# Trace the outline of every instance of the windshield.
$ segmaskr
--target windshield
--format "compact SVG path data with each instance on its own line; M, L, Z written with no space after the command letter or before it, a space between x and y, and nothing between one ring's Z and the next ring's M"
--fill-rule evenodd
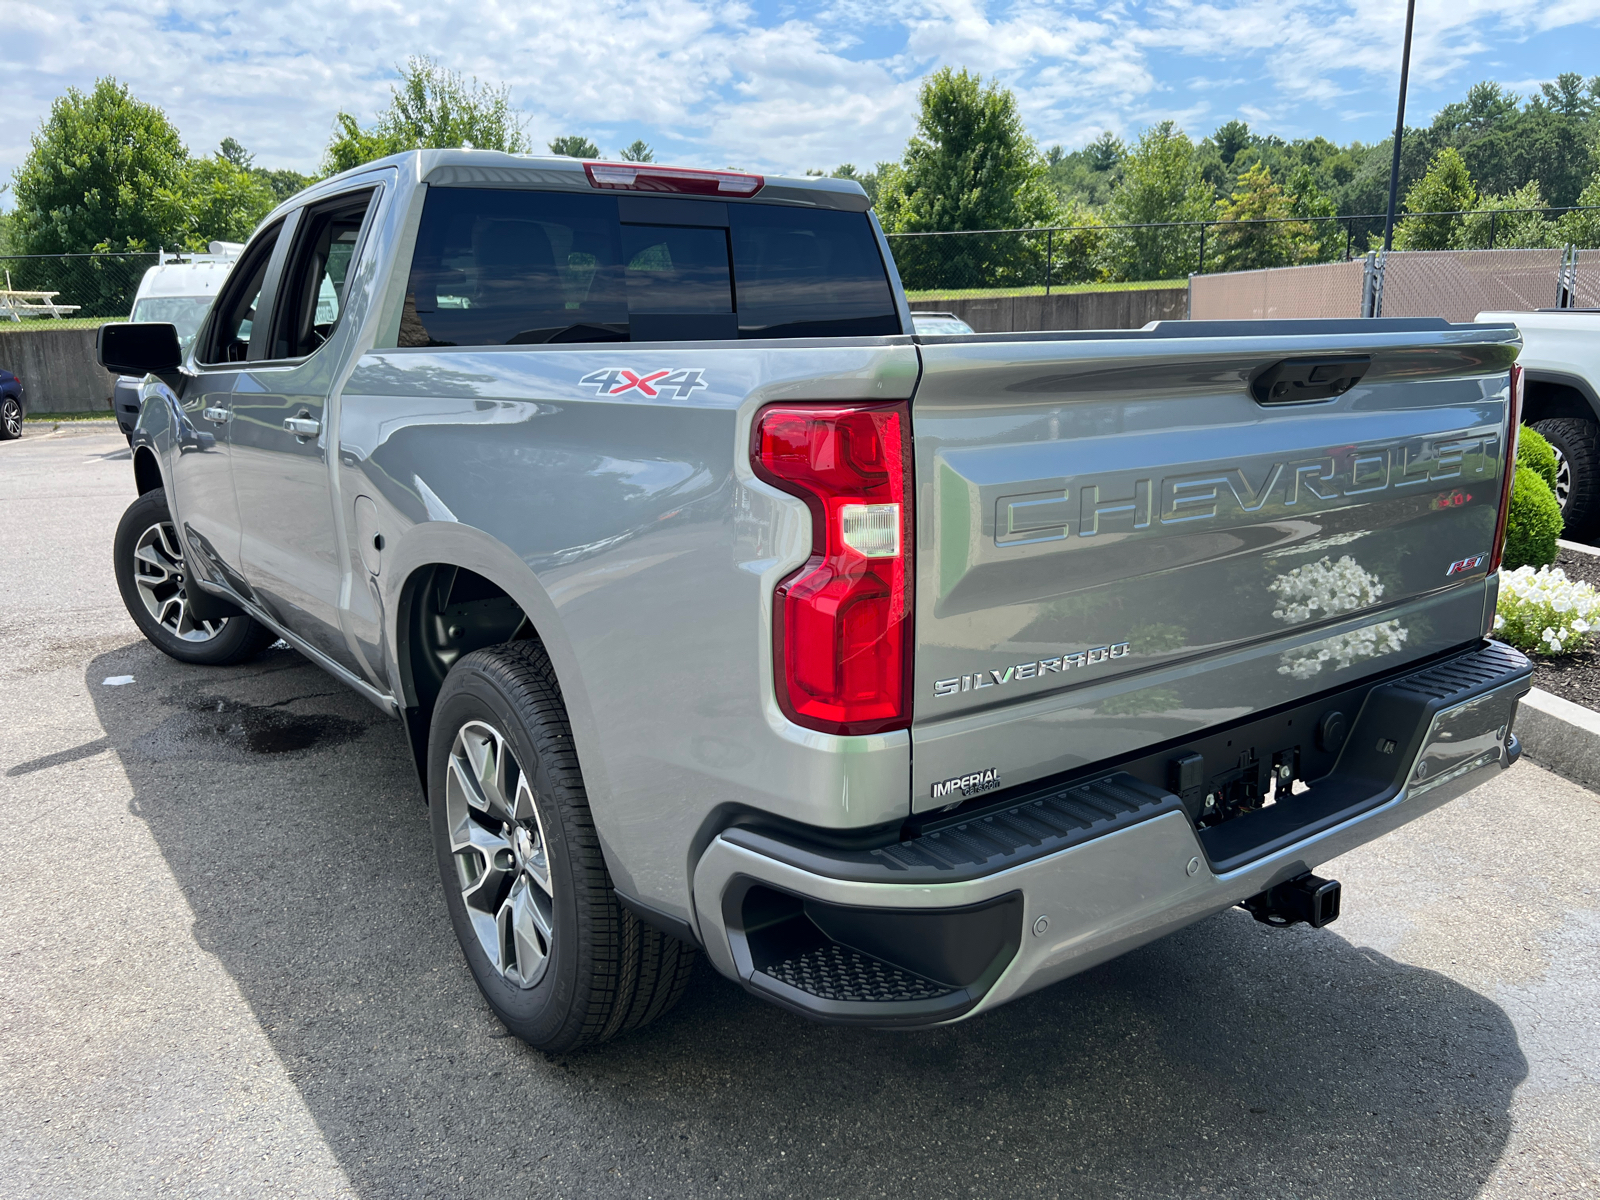
M181 296L177 297L148 297L137 302L132 315L132 321L170 323L175 325L182 350L187 351L212 301L211 296Z

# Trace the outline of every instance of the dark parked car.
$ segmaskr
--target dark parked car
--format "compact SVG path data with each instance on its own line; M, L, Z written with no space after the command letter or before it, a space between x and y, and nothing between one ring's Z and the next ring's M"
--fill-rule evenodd
M12 372L0 368L0 440L11 440L21 437L24 410L23 387L22 380Z

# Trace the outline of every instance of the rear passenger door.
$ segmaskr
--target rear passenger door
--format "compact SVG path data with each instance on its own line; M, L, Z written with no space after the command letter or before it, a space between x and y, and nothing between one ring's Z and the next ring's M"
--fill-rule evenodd
M257 600L283 626L344 666L356 665L340 623L338 605L343 572L336 536L328 457L327 398L338 382L344 347L355 330L342 320L352 270L378 192L369 187L309 206L301 212L281 278L266 359L240 375L233 392L231 439L233 477L241 513L241 567Z

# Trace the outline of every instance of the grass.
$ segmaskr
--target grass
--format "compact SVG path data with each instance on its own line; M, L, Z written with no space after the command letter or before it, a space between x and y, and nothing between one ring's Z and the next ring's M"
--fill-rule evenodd
M907 299L913 301L986 298L1045 295L1044 285L998 288L956 289L932 289L907 291ZM1189 282L1185 280L1107 282L1051 285L1050 294L1068 294L1186 288Z
M6 318L0 318L0 333L33 331L41 329L74 329L97 328L102 324L127 319L123 317L101 317L45 318L29 318L16 323Z
M110 409L81 412L25 414L24 423L51 424L65 422L90 421L115 421L115 415Z

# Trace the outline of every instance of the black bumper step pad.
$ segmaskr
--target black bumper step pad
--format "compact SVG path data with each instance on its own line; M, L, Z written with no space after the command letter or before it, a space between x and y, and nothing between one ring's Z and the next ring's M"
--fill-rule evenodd
M849 947L834 943L827 943L783 961L766 965L760 973L809 995L836 1002L900 1003L939 999L960 990L925 978Z
M872 850L815 852L747 829L730 829L722 835L727 841L827 877L904 884L957 882L982 877L1181 808L1180 798L1119 771L1088 782L1041 785L1007 808L945 825L904 841Z

